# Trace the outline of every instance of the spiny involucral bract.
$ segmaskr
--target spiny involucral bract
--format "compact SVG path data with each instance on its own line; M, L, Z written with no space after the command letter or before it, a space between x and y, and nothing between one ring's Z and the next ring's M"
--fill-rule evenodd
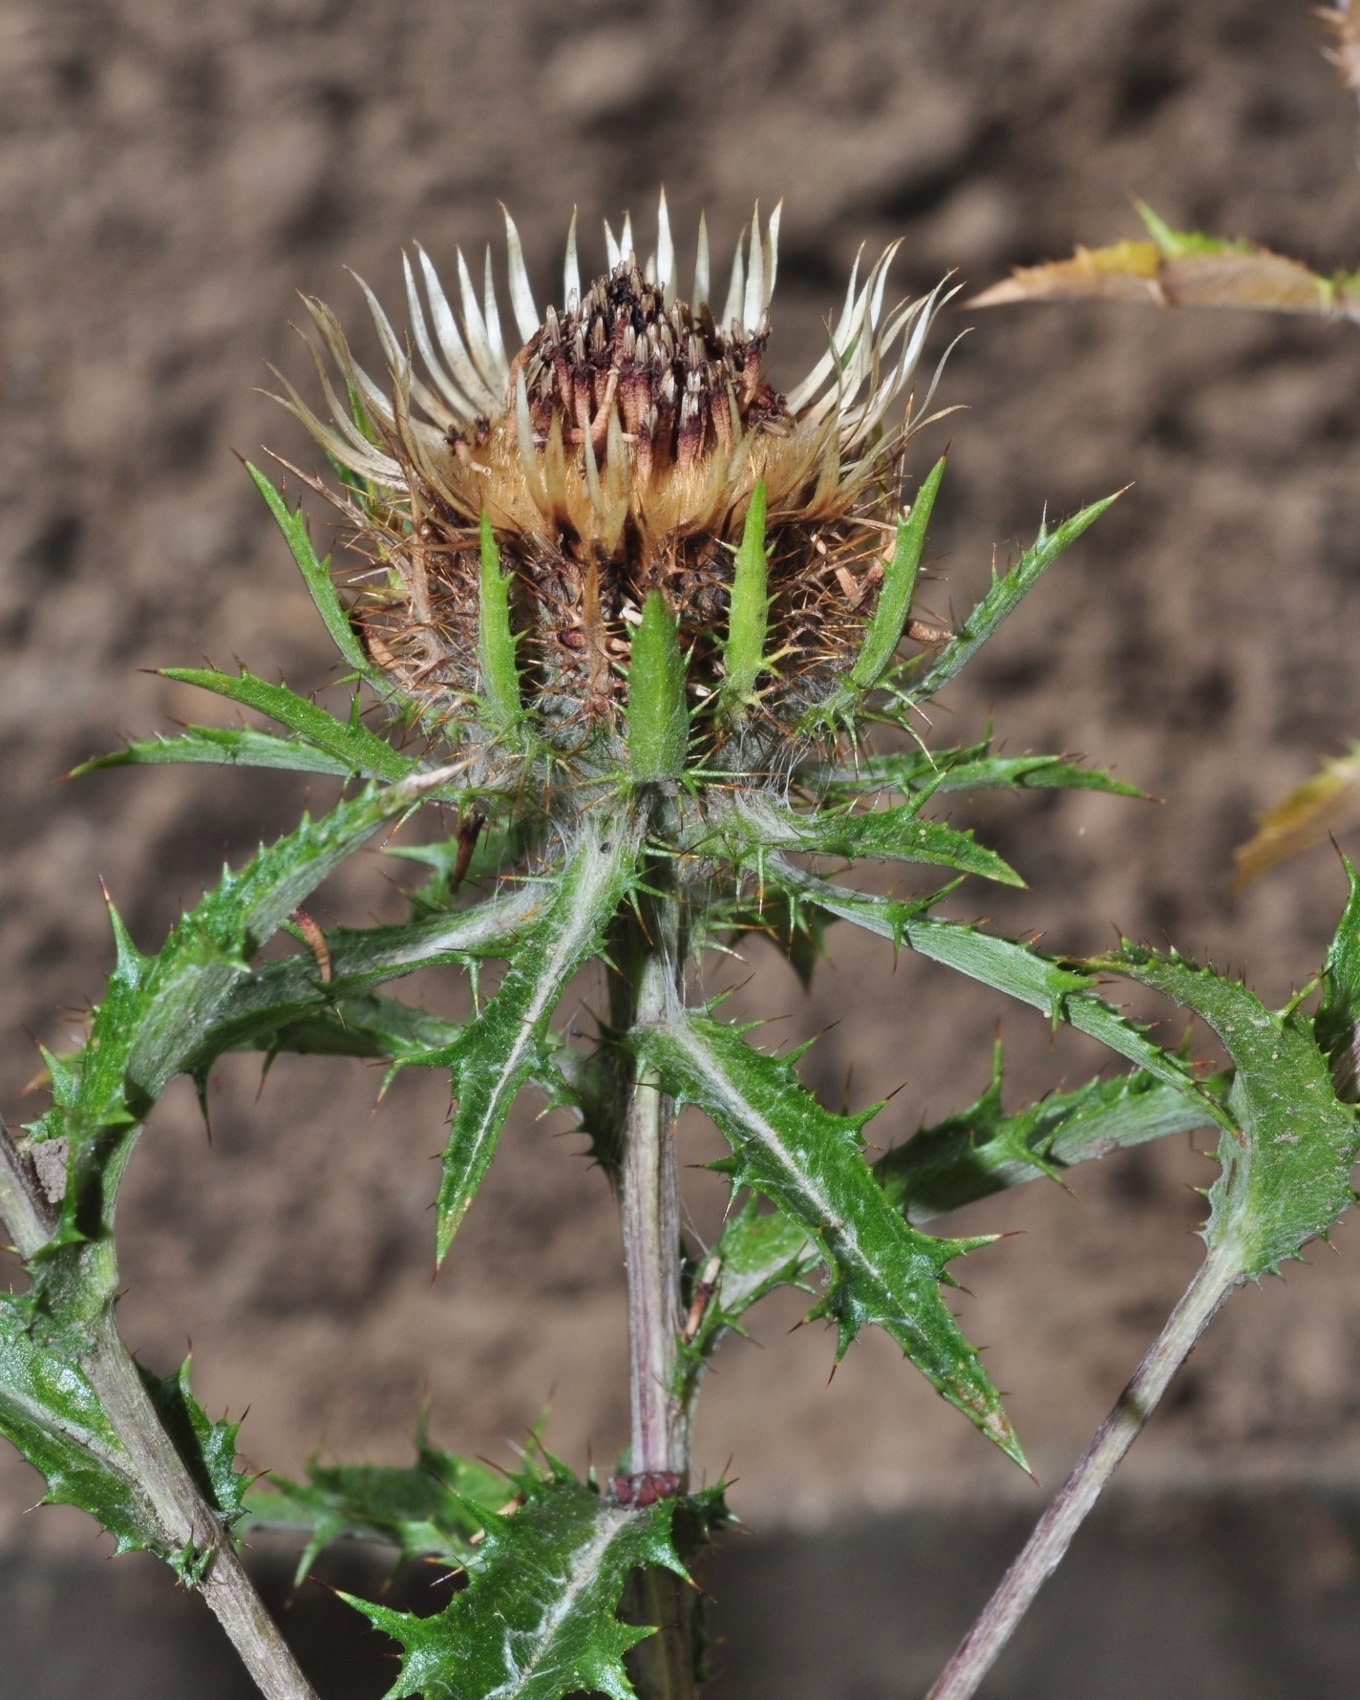
M845 694L894 549L902 454L913 420L888 421L912 377L941 292L883 311L892 244L860 282L857 262L825 355L789 394L778 393L762 376L777 263L779 208L762 229L759 210L738 243L722 312L711 304L709 247L702 217L690 300L680 298L677 259L662 193L655 251L640 265L629 218L618 240L605 223L609 271L582 289L573 216L567 243L562 306L535 306L515 225L506 213L510 298L521 347L507 353L488 250L481 296L459 251L459 317L423 249L405 268L412 349L362 282L390 371L382 387L355 362L335 314L315 299L305 303L349 393L342 398L313 351L334 424L324 424L285 380L286 405L320 441L346 480L340 503L367 569L351 575L354 621L370 658L440 737L467 750L472 783L493 790L568 770L585 779L622 768L640 780L673 778L686 761L760 784L788 771L822 705Z

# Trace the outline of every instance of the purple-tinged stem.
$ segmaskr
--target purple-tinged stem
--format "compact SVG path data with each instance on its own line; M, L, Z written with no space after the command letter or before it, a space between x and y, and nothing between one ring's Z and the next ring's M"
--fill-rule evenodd
M1241 1277L1221 1247L1210 1252L1128 1384L990 1600L927 1695L927 1700L966 1700L974 1694L1046 1580L1061 1561L1079 1527L1208 1324Z

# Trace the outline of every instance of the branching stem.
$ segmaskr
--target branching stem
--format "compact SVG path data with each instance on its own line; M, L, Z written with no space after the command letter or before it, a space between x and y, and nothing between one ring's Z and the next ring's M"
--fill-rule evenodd
M136 1366L119 1335L112 1314L106 1314L96 1328L93 1347L81 1365L111 1425L130 1458L169 1547L210 1555L200 1591L236 1648L246 1668L267 1700L318 1700L251 1583L226 1531L205 1499L158 1418ZM55 1231L56 1219L29 1166L0 1121L0 1223L25 1261L39 1251Z
M1242 1277L1230 1254L1221 1246L1211 1251L1183 1294L1158 1337L984 1609L929 1692L926 1700L966 1700L974 1694L1046 1580L1061 1561L1078 1529L1215 1313Z

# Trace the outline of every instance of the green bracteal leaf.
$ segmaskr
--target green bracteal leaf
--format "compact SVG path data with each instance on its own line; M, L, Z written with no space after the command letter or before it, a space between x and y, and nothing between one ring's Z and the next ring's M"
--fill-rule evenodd
M214 692L272 718L323 753L345 764L346 772L395 784L418 771L418 764L354 719L344 723L320 707L281 685L271 685L242 670L238 676L211 669L168 668L160 670L161 676Z
M68 777L77 777L96 770L135 765L190 764L214 764L277 769L353 777L355 766L301 738L283 736L247 728L217 728L190 726L181 734L131 742L122 749L89 760L76 767Z
M948 867L1014 886L1024 886L1023 878L995 852L976 843L971 830L961 831L941 822L919 819L912 803L879 810L855 813L825 811L808 815L783 813L780 832L763 838L765 847L857 859L867 857Z
M865 632L861 650L849 677L852 685L862 690L873 687L891 662L910 613L928 522L946 465L946 457L941 456L923 483L907 517L898 521L896 545L891 562L887 565L874 614Z
M257 467L247 461L247 470L274 517L287 542L313 601L331 637L347 666L386 695L391 689L389 682L369 661L340 602L330 571L329 558L318 559L310 539L302 509L290 510L282 493Z
M630 772L639 783L677 779L684 770L688 746L688 712L685 693L685 664L679 645L678 625L661 592L653 588L645 597L641 620L632 637L626 714Z
M1007 757L992 754L989 737L975 746L938 750L917 747L879 755L861 755L854 763L811 764L798 775L805 785L831 800L896 791L919 806L936 793L995 788L1024 789L1049 788L1086 789L1143 799L1148 794L1100 769L1086 767L1066 756L1041 754Z
M1117 498L1118 492L1079 511L1050 532L1042 525L1037 539L1002 577L994 573L990 588L949 643L930 660L921 676L903 689L904 700L915 704L935 694L968 663L1061 553L1083 533Z
M721 693L728 714L739 718L751 698L763 662L768 620L767 563L765 540L766 508L766 484L762 479L755 484L744 521L743 538L736 554L734 578L730 598L728 634L725 649L726 674Z
M548 1073L549 1061L545 1048L548 1022L573 972L601 949L606 928L634 881L639 842L634 826L621 820L605 824L602 832L588 826L571 848L538 924L524 936L496 996L482 1008L451 1047L418 1060L451 1068L457 1107L445 1153L438 1203L438 1257L442 1261L490 1162L506 1116L517 1092L533 1076Z
M1150 1042L1142 1028L1095 995L1096 974L1088 967L1047 959L1030 946L981 931L976 926L934 918L922 911L944 893L911 903L852 891L811 874L775 854L764 862L765 877L802 901L811 901L827 912L933 959L1043 1012L1055 1026L1060 1020L1096 1039L1167 1084L1198 1099L1207 1119L1231 1127L1231 1117L1178 1057Z
M505 731L520 718L521 709L514 637L510 626L508 597L511 579L501 574L499 549L487 514L484 510L481 516L481 554L479 588L478 658L483 706L496 731Z

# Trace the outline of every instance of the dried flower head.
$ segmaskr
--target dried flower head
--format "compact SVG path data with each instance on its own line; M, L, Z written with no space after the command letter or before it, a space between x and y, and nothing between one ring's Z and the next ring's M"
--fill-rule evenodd
M663 191L654 253L640 264L629 218L618 239L605 223L609 270L582 288L574 214L567 240L562 307L536 308L515 224L506 213L510 298L521 347L507 354L488 248L481 299L459 251L459 316L423 249L404 261L413 352L361 281L390 370L384 387L358 366L335 314L318 300L305 303L349 393L342 399L313 350L333 424L323 423L285 379L286 405L320 441L347 481L340 500L367 568L350 576L357 595L353 617L370 657L447 737L480 740L483 751L567 751L593 771L630 760L635 777L661 777L677 757L652 750L643 722L657 712L633 701L638 670L669 672L687 722L678 760L699 731L706 759L740 771L768 768L817 706L838 693L861 650L893 548L900 461L913 417L888 423L911 379L942 290L884 312L891 245L860 282L857 263L824 356L788 395L763 377L777 264L780 208L762 228L759 208L738 242L722 313L711 305L709 244L701 217L691 298L684 300Z

